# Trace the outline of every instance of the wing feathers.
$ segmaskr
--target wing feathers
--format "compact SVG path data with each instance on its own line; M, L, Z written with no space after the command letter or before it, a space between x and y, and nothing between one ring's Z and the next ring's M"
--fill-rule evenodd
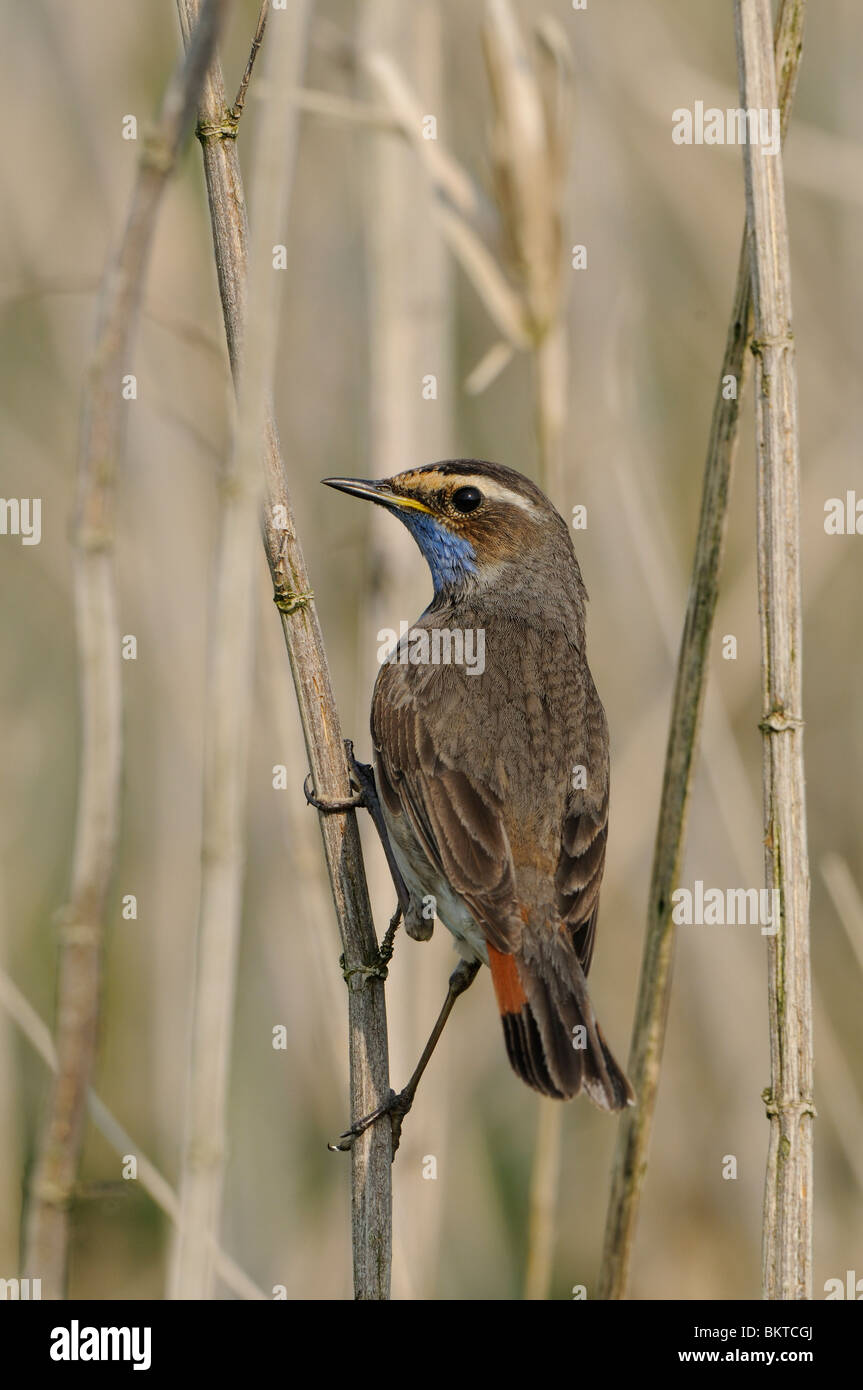
M508 950L517 940L522 923L511 919L515 896L512 860L499 800L488 785L472 780L460 769L446 764L436 753L414 705L407 703L394 706L376 698L373 707L372 731L385 805L391 814L404 814L432 865L463 898L490 942Z
M599 894L604 867L607 836L608 810L608 793L595 813L583 807L577 795L571 795L569 811L564 821L561 851L555 878L560 916L569 928L580 965L585 975L589 972L594 944Z

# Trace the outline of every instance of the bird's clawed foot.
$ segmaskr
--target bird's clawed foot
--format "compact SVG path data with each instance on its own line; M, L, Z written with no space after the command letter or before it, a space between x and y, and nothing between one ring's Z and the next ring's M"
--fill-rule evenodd
M394 953L395 935L402 917L401 907L397 906L384 937L378 948L376 960L370 965L362 964L348 968L344 953L340 957L339 964L345 979L349 986L353 976L358 975L366 979L375 977L383 980L387 979L388 967Z
M393 1159L399 1145L403 1119L412 1106L419 1083L436 1046L456 999L468 988L475 978L481 962L477 960L462 960L451 974L446 999L418 1063L406 1087L398 1094L390 1090L387 1100L373 1112L352 1124L337 1142L327 1145L331 1151L346 1151L351 1149L356 1138L378 1119L389 1116L392 1127L392 1153ZM398 917L397 912L392 922L397 923Z
M403 1120L413 1104L415 1088L407 1087L400 1094L391 1090L386 1101L370 1114L355 1122L340 1136L338 1141L328 1144L329 1151L350 1151L356 1139L362 1134L378 1119L388 1116L392 1127L392 1155L394 1159L399 1146Z
M372 765L359 762L355 756L353 743L352 739L345 739L345 747L352 783L356 785L362 797L361 804L367 807L370 811L378 808L379 803L374 771Z
M364 806L364 796L361 788L357 787L351 797L329 801L324 801L317 797L311 787L312 776L310 772L304 780L303 789L307 803L322 813L327 814L341 813Z
M370 765L361 763L355 758L352 739L345 739L345 745L350 773L351 784L354 789L350 797L327 801L318 798L313 789L311 772L304 781L303 788L307 802L324 814L341 813L354 809L365 807L371 810L377 806L377 795L373 769Z

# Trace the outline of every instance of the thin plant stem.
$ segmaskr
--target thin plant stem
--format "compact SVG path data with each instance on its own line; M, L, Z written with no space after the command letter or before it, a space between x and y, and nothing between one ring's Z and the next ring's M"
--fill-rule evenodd
M262 0L257 24L245 70L233 105L231 109L231 115L236 122L240 120L245 104L246 96L256 60L263 41L271 0Z
M74 1199L84 1135L87 1093L96 1057L100 1005L102 952L107 903L119 834L119 802L122 761L121 714L121 642L115 582L114 508L116 473L123 452L128 401L123 396L124 378L129 376L146 270L161 199L189 124L227 7L227 0L207 0L185 58L169 82L155 128L145 140L122 239L104 277L95 343L85 385L78 462L78 498L74 545L75 609L79 658L82 746L70 895L60 915L56 1029L57 1068L31 1183L25 1242L25 1266L29 1277L41 1279L44 1298L61 1299L66 1292L70 1206Z
M95 1091L87 1089L87 1106L92 1122L118 1155L125 1160L133 1156L136 1164L136 1179L161 1210L176 1224L180 1222L180 1205L177 1195L162 1174ZM0 969L0 1004L50 1069L57 1073L57 1057L50 1029L7 974ZM213 1254L217 1269L227 1286L242 1298L263 1300L269 1297L220 1246L215 1244Z
M790 258L781 155L769 157L750 139L743 148L754 323L756 444L758 479L758 579L761 634L764 831L766 883L779 907L779 929L767 942L771 1084L763 1093L771 1127L765 1187L762 1257L762 1297L773 1300L807 1300L812 1294L813 1055L809 931L809 880L803 747L802 684L802 608L799 551L799 446L795 350L791 326ZM768 0L735 0L735 26L742 107L771 111L777 106Z
M679 881L706 684L707 668L722 562L730 487L737 446L739 413L750 369L748 349L752 334L749 255L744 233L733 308L715 401L705 467L699 527L674 691L648 903L647 927L628 1068L638 1103L621 1117L614 1158L598 1296L607 1299L623 1299L627 1288L638 1213L647 1164L670 1001L675 930L672 918L672 894ZM783 138L788 125L801 54L805 0L783 0L777 24L775 59Z
M440 0L413 0L408 13L400 0L365 0L358 12L358 50L377 55L377 70L388 74L399 91L403 71L423 99L403 128L367 131L364 140L363 206L368 330L368 446L375 474L385 477L401 472L410 461L427 462L451 457L454 391L451 286L453 269L432 212L436 195L407 135L410 130L424 147L438 144L421 138L423 112L442 110L442 24ZM369 580L359 612L362 634L355 717L357 729L368 727L370 694L380 666L372 637L398 617L419 614L426 605L426 576L411 535L380 508L369 509L365 571ZM388 999L388 1021L394 1068L399 1055L413 1065L440 1004L441 983L419 947L405 942L399 995ZM442 1204L424 1203L414 1191L404 1192L401 1222L410 1231L415 1260L409 1278L422 1297L435 1296ZM424 1106L437 1113L435 1146L439 1167L447 1164L448 1115L445 1094L447 1079L438 1061L423 1081ZM384 903L392 896L392 879L383 855L374 854L366 860L372 901ZM374 91L376 79L364 64L358 72L360 94ZM417 385L430 372L435 378L433 400L424 399ZM406 1296L403 1268L396 1265L396 1297Z
M297 81L305 60L308 6L298 6L273 29L264 59L266 99L255 151L252 182L257 234L250 265L247 299L248 310L230 463L221 487L221 514L209 635L209 655L205 707L205 744L201 888L191 1052L186 1104L187 1127L180 1187L181 1219L175 1237L169 1284L171 1298L204 1299L214 1297L215 1273L212 1249L219 1230L227 1143L226 1134L231 1045L246 852L246 808L248 733L252 723L254 672L254 607L258 554L257 528L262 492L261 451L274 374L282 276L272 265L272 245L286 225L294 167L298 119L285 78Z
M273 415L269 412L263 451L266 493L263 527L265 547L290 662L316 796L327 801L350 798L350 778L325 650L292 508L288 478ZM356 1120L380 1106L390 1090L384 985L365 875L355 812L320 815L320 825L342 945L348 989L351 1117ZM248 235L243 184L220 64L214 60L207 76L199 111L198 133L202 145L220 296L231 365L236 381L241 355ZM355 1298L376 1300L389 1298L392 1245L391 1171L392 1135L388 1118L370 1126L351 1148L353 1270ZM177 0L182 33L186 41L200 7L200 0Z
M539 1104L528 1213L528 1238L524 1298L530 1302L548 1299L551 1286L556 1228L555 1229L561 1163L563 1107L559 1101L540 1096Z

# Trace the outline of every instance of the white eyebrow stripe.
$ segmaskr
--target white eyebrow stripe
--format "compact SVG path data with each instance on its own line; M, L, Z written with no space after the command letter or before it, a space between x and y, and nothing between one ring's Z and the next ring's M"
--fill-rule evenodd
M536 506L522 495L493 480L481 475L459 475L458 486L475 486L489 499L506 503L519 507L530 515L539 518L541 514Z

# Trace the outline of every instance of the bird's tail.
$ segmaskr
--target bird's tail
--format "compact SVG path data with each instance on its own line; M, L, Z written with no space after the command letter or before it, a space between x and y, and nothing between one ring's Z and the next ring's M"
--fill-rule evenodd
M538 941L526 930L517 954L505 954L488 945L489 963L502 1020L509 1061L522 1080L545 1095L565 1100L584 1092L598 1107L615 1112L634 1102L632 1087L604 1040L589 997L584 973L567 933L555 933L554 939Z

